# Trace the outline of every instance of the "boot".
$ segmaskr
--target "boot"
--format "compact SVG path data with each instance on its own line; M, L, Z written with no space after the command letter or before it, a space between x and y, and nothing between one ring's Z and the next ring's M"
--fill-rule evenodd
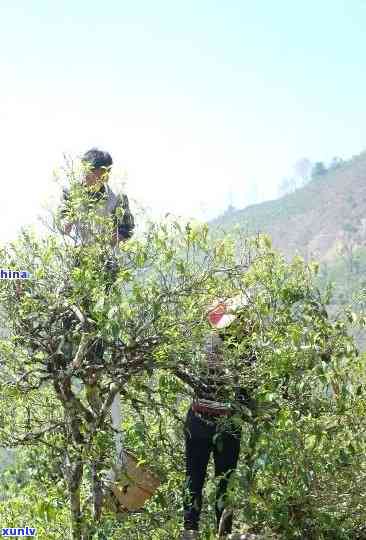
M198 531L194 530L189 530L185 529L182 533L180 540L198 540L199 536L198 535Z

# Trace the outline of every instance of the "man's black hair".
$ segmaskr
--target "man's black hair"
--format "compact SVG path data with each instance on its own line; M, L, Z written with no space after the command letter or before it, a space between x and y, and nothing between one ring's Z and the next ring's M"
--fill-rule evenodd
M92 148L86 152L82 157L81 160L84 164L88 164L91 169L97 169L101 167L110 167L113 163L111 155L107 152L102 151L96 148Z

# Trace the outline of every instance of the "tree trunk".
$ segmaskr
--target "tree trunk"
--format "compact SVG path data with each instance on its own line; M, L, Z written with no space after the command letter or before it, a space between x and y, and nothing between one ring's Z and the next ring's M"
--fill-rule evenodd
M65 468L66 476L68 485L70 504L72 535L73 540L83 540L83 524L80 501L80 487L83 471L83 467L81 459L77 459L76 463L68 463Z
M97 457L90 464L91 467L92 479L93 507L93 516L96 524L101 518L103 501L103 489L102 482L100 478L100 463ZM90 406L97 415L100 413L102 406L102 400L100 396L96 377L91 375L89 380L89 384L85 384L86 396L88 402ZM96 432L95 422L92 427L92 433Z
M115 431L114 437L116 450L116 463L119 467L124 468L126 464L126 459L124 451L123 442L123 436L121 430L121 423L122 419L121 414L121 404L120 395L121 394L117 393L114 398L111 409L112 424Z
M93 503L93 516L96 524L99 522L102 514L103 496L102 482L99 475L100 467L100 463L96 460L91 464L92 474L92 481Z

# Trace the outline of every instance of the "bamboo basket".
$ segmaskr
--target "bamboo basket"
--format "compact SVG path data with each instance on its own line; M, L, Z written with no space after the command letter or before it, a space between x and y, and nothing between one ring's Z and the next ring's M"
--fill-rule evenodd
M160 484L159 478L150 471L143 465L137 465L137 460L130 452L125 452L126 463L126 467L118 481L112 483L111 488L112 493L119 503L121 511L136 511L141 509L146 501L153 495Z

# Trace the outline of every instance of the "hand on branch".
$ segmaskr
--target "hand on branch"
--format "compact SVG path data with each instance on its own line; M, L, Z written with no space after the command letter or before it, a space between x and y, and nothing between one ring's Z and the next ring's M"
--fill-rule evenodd
M70 234L73 224L71 223L66 223L64 227L64 234L68 235L69 234Z

